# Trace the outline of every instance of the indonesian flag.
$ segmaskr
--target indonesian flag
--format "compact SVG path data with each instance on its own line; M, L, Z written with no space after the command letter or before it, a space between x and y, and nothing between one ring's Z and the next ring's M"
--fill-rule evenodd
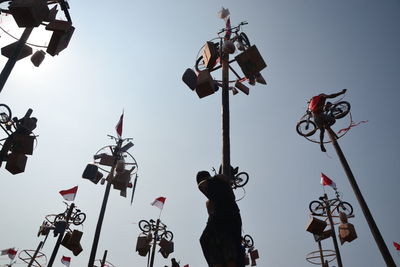
M12 260L14 259L17 253L17 251L12 248L11 248L7 250L8 257Z
M329 178L325 175L326 174L321 173L321 183L323 186L327 186L327 185L332 187L332 188L336 189L336 184Z
M159 209L163 209L164 204L166 199L165 197L159 197L155 199L151 204L152 205L158 207Z
M122 112L122 115L121 115L119 120L115 128L118 136L120 139L122 135L123 123L123 118L124 114Z
M67 266L70 266L71 258L72 257L68 257L64 256L61 258L61 263Z
M184 265L184 267L189 267L189 264L185 264L187 265Z
M393 244L396 249L396 250L400 251L400 244L396 242L393 242Z
M59 192L66 201L74 201L78 188L78 186L76 186L72 188L67 190L63 190L59 191Z

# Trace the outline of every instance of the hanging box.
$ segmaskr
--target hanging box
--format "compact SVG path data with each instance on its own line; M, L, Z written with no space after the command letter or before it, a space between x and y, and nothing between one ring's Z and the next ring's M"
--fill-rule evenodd
M253 46L236 56L235 59L245 75L247 77L253 76L258 73L267 66L258 50L254 44Z
M253 250L250 252L250 257L252 260L252 261L257 259L259 258L259 254L257 249Z
M19 27L38 27L47 16L49 12L49 9L45 0L14 0L10 2L9 10L10 12Z
M12 151L16 153L24 154L28 155L32 155L33 152L34 142L35 137L30 135L16 134L14 137L13 142L13 146Z
M350 242L357 238L357 234L355 230L354 225L350 223L339 224L339 236L341 244L342 244L345 242Z
M12 153L8 155L8 158L7 163L5 168L11 173L15 175L16 174L18 174L24 172L27 160L27 156L23 154L16 153Z
M306 228L306 232L307 231L314 234L320 235L322 234L324 230L327 225L328 224L324 221L318 219L314 217L312 217L309 223Z
M130 180L130 172L125 170L125 171L121 173L117 173L114 177L113 181L113 185L114 189L121 190L125 190L127 187Z
M110 155L105 154L101 156L99 164L100 163L102 165L110 166L111 167L113 166L115 161L115 157L114 157Z
M147 236L139 236L137 240L136 249L138 252L140 256L146 256L150 249L149 241L151 241L152 240L148 240Z
M197 78L196 93L198 94L199 98L202 98L212 94L215 92L215 87L214 82L212 78L208 69L207 69L200 72L199 73Z
M67 47L75 29L70 22L66 21L59 20L55 20L51 22L46 26L46 30L50 30L54 32L53 33L46 51L48 53L52 56L58 55L59 53Z
M195 72L192 69L188 68L184 73L182 77L182 81L192 90L194 90L196 89L197 81L197 76Z
M218 52L216 46L213 42L206 42L206 43L203 50L203 57L204 65L205 65L207 69L212 69L215 65L218 58Z
M1 54L6 57L10 59L13 55L15 51L18 44L18 41L11 44L1 48ZM32 48L29 46L24 44L18 56L17 57L17 61L26 57L32 54L33 52Z

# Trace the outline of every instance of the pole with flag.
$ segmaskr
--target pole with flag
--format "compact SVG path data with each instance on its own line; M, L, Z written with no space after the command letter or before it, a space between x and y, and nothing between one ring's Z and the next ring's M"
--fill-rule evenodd
M54 248L51 256L48 263L47 267L52 267L59 249L61 243L64 236L65 231L68 225L68 221L70 220L72 212L75 207L75 203L71 203L68 210L65 220L65 225L59 235ZM74 201L75 198L77 193L78 187L79 186L74 187L70 189L64 190L59 191L59 192L63 198L67 201Z
M61 263L68 267L70 266L71 258L71 257L62 256L61 261Z
M336 190L337 189L336 184L335 182L334 182L327 176L323 173L321 171L321 185L324 186L329 186Z
M393 244L397 251L400 251L400 244L396 242L393 242Z
M163 210L164 202L165 204L166 198L164 197L159 197L155 199L151 204L153 206L155 206L160 209L160 211L159 218L160 218L162 210Z
M119 120L115 128L116 131L119 139L123 138L122 137L123 123L123 121L124 111L121 115Z
M74 201L76 194L77 194L78 186L76 186L70 189L64 190L59 191L59 192L63 198L67 201Z

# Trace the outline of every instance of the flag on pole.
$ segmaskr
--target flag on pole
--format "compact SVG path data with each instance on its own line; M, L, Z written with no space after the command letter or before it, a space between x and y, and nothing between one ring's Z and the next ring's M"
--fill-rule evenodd
M12 248L11 248L9 249L8 249L7 253L9 258L12 260L14 259L17 253L17 251Z
M189 264L185 264L187 265L184 265L184 267L189 267Z
M59 191L59 192L66 201L74 201L78 188L78 186L76 186L70 189L64 190Z
M8 255L10 250L13 248L9 248L7 249L1 250L0 253L1 256L6 255Z
M159 197L155 199L151 204L152 205L158 207L159 209L163 209L164 204L166 199L165 197Z
M396 242L393 242L393 244L396 249L396 250L400 251L400 244Z
M335 189L336 189L336 185L330 178L325 175L326 174L321 173L321 184L324 186L328 185L329 186L330 186Z
M123 125L123 119L124 113L121 114L123 115L121 115L119 120L115 128L118 136L120 139L122 135Z
M68 257L64 256L61 258L61 263L67 266L70 266L71 258L72 257Z

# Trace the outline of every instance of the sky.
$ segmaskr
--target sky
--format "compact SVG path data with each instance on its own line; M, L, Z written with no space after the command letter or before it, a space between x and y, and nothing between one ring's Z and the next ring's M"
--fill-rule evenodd
M198 241L207 221L206 199L197 188L195 177L199 170L210 171L221 164L221 91L200 100L182 81L182 74L188 68L193 68L198 51L206 41L215 38L225 22L216 15L222 6L230 10L232 26L247 20L242 30L257 47L268 66L261 72L268 84L251 86L249 96L242 93L230 97L230 119L231 163L251 175L245 191L237 190L238 203L243 221L243 234L251 234L259 253L258 266L301 267L312 266L306 260L306 254L319 249L311 234L304 230L311 216L307 206L325 192L319 182L322 171L336 183L344 201L353 204L355 217L349 220L355 227L358 239L340 246L343 266L385 266L384 262L338 158L332 145L327 143L327 153L322 153L317 145L298 135L295 130L296 123L305 112L308 98L319 93L333 93L348 88L343 100L351 102L351 117L354 122L369 121L351 129L339 142L377 225L396 264L400 264L400 255L392 246L393 241L400 242L398 203L400 129L398 125L397 107L400 79L400 2L396 0L374 1L370 0L332 1L314 0L190 1L117 1L114 8L99 2L69 0L70 12L76 30L67 49L54 57L47 55L41 66L36 69L27 58L18 61L0 95L0 103L8 104L15 116L22 117L29 107L39 122L35 132L39 137L34 153L29 157L24 174L12 175L2 167L0 171L0 189L2 217L0 224L0 248L35 249L42 238L35 235L46 215L61 213L66 209L59 191L79 185L75 203L87 216L85 223L76 229L83 231L81 243L84 251L76 258L65 247L60 246L54 266L62 267L60 260L63 255L72 257L71 266L87 266L105 187L81 178L83 170L100 148L114 143L106 135L115 135L115 127L122 112L124 116L123 137L133 137L134 147L129 150L138 163L138 181L133 203L119 195L118 191L111 189L96 256L99 260L108 249L108 261L117 267L146 266L147 258L139 256L135 250L136 240L140 233L138 222L143 219L157 219L161 212L150 204L156 197L167 197L160 219L174 235L175 252L166 260L157 252L154 266L170 265L171 256L192 267L206 266ZM40 26L30 41L40 45L48 45L48 33ZM11 21L2 14L1 26L11 33L20 34ZM42 250L49 260L56 239L50 235ZM350 124L349 116L332 126L335 131ZM5 46L14 41L1 32L0 45ZM333 249L332 239L322 241L323 249ZM326 187L325 191L329 197L334 197L333 189ZM0 256L0 264L8 263L7 256ZM0 63L3 67L7 58L0 57ZM26 266L19 259L16 266ZM338 266L335 260L329 266Z

